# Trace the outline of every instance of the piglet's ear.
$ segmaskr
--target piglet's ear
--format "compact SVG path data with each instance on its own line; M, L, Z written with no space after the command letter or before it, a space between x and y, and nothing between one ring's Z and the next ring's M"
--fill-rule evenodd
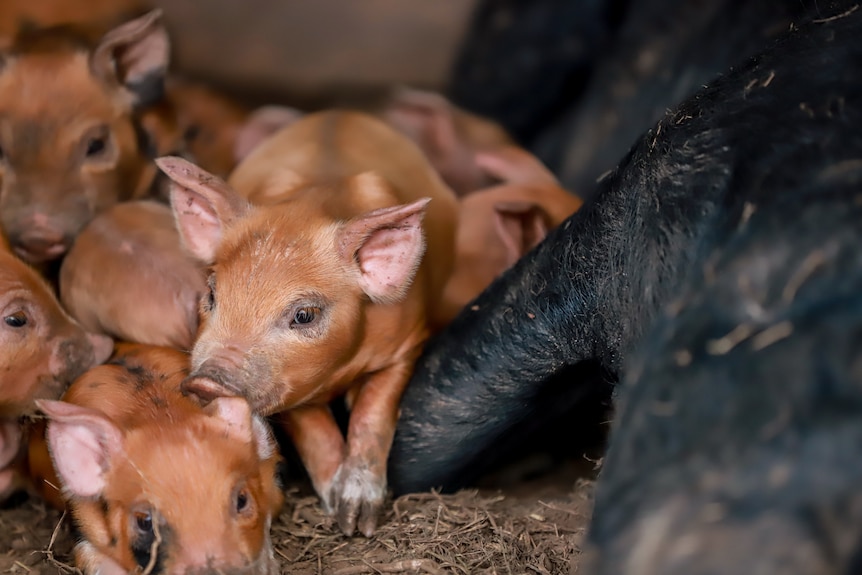
M21 434L20 425L14 421L0 421L0 469L6 467L15 457L18 453L21 441Z
M91 60L91 68L96 75L106 81L120 84L131 93L135 107L145 107L163 98L165 76L169 60L170 46L167 32L162 22L162 10L154 10L108 32L94 51Z
M440 155L447 156L453 153L458 146L458 142L452 106L446 98L436 93L402 87L394 91L382 114L384 120L417 143L430 155Z
M512 266L516 261L547 237L549 215L542 207L534 203L526 202L498 202L494 207L496 229L499 237L506 250L508 266Z
M95 410L60 401L37 400L37 405L50 419L46 432L47 440L56 471L63 483L65 492L81 498L94 498L102 493L106 484L106 476L114 459L123 449L122 432L103 414Z
M480 152L475 155L475 161L477 166L486 176L504 183L515 184L546 184L560 186L557 178L540 160L527 151L517 146L507 146L499 148Z
M359 285L373 302L385 304L399 301L404 297L412 282L425 251L425 242L422 223L430 198L424 198L410 204L378 209L348 221L340 232L339 249L343 258L353 265L358 265L360 274Z
M217 419L219 424L223 426L223 432L240 442L249 443L254 441L259 457L263 460L267 459L275 453L275 443L269 427L261 418L254 416L249 405L246 400L240 397L216 397L204 409L209 415Z
M189 162L179 157L168 156L156 159L156 164L171 179L170 192L170 201L179 232L188 251L203 264L212 264L225 226L244 215L250 207L247 201L222 180Z

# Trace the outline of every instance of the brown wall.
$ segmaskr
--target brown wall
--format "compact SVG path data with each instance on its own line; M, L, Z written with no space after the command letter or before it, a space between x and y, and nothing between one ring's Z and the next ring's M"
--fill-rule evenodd
M476 0L153 0L163 8L172 34L176 67L198 77L215 81L240 93L263 94L285 94L297 104L394 83L403 83L419 87L441 88Z

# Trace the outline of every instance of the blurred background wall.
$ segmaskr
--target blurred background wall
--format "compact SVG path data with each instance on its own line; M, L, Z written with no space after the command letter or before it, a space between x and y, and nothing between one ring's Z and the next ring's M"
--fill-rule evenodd
M223 87L265 101L277 98L302 107L315 107L374 93L383 86L399 83L434 89L442 88L477 0L153 0L164 10L173 43L176 68L196 78L214 82Z

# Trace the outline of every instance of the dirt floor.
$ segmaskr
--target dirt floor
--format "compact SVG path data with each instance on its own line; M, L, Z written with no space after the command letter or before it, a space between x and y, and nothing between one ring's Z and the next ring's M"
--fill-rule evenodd
M320 510L307 485L299 484L288 489L287 506L273 527L273 539L283 572L299 575L349 575L387 573L403 573L500 575L577 573L581 542L592 505L592 481L595 465L587 460L557 462L549 469L546 461L537 466L545 469L525 480L524 464L496 474L484 487L448 495L425 493L407 495L394 501L373 538L345 538ZM70 554L73 543L66 517L32 498L0 512L0 572L27 575L75 573Z

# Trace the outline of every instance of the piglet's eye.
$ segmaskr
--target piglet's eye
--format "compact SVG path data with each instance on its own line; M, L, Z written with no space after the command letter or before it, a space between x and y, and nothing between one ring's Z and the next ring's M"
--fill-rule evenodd
M249 507L249 494L247 489L241 489L236 493L235 504L236 512L241 513L245 512Z
M4 321L7 325L11 327L16 328L22 327L26 325L28 321L27 316L23 311L19 311L12 314L8 315L4 317Z
M291 327L307 326L309 324L313 323L317 318L320 312L320 308L308 306L309 307L302 307L296 310L293 319L291 323Z
M97 157L103 153L106 147L106 142L105 138L101 137L96 137L88 140L86 152L86 156L89 158Z
M183 139L189 143L195 140L200 136L201 130L200 126L196 124L190 124L186 129L183 134Z
M212 311L215 307L216 303L215 288L215 275L211 273L207 280L207 292L204 296L202 303L204 311Z
M152 515L148 512L134 512L135 526L140 534L149 534L153 532L153 526Z

